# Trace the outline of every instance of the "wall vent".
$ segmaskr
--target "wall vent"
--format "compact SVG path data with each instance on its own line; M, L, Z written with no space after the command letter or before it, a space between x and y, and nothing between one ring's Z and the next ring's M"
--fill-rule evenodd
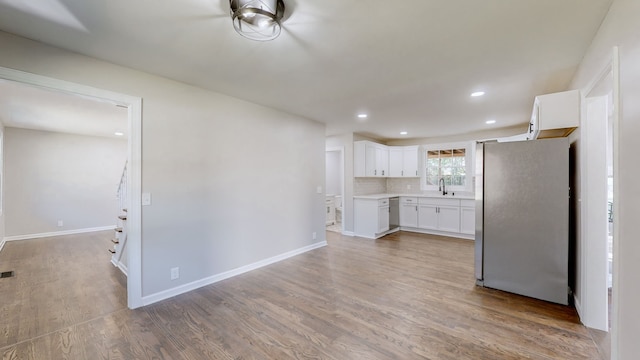
M0 278L7 278L15 276L15 272L13 271L5 271L0 273Z

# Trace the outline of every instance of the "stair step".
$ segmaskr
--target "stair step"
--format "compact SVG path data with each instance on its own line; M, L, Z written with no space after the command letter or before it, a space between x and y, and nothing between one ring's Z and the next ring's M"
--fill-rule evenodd
M119 244L119 240L117 239L111 239L111 242L115 244Z
M127 216L125 215L121 215L117 217L119 218L118 219L125 221L127 220Z
M123 228L122 227L119 227L114 229L116 232L122 233L123 232Z
M116 251L112 249L108 249L108 250L111 254L115 254L116 252Z

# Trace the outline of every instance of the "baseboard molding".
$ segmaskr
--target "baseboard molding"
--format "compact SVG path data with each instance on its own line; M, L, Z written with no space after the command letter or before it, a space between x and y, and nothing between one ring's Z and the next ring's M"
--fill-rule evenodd
M115 267L117 267L127 278L128 276L128 270L126 266L120 261L115 261L112 257L111 262Z
M49 237L78 234L85 233L95 232L109 230L113 230L117 225L111 225L107 226L90 228L53 232L33 234L22 235L8 236L4 237L3 241L13 241L34 239L48 237Z
M580 302L578 298L577 298L575 294L573 297L574 301L574 306L576 310L581 323L583 324L582 319L582 307Z
M327 245L327 241L323 241L295 250L288 252L247 265L209 277L186 284L151 295L145 296L142 299L143 306L149 305L205 286L210 285L229 278L254 270L267 266L272 264Z
M5 244L6 240L4 239L3 238L0 242L0 250L1 252Z
M344 231L343 230L342 235L354 237L355 235L353 231Z

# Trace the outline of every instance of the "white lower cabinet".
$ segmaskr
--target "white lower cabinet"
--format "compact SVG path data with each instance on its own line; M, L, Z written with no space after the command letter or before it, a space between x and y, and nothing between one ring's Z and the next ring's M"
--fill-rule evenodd
M475 232L475 201L471 199L444 198L411 196L401 196L399 200L399 225L403 230L434 234L468 239L472 239ZM354 235L370 238L377 238L389 232L389 198L379 199L355 198L354 203L355 216L354 221Z
M399 212L400 220L400 226L405 227L410 227L417 228L418 224L418 197L400 197L400 208Z
M458 199L423 198L419 198L418 228L422 229L443 231L456 233L460 232L460 204Z
M438 230L442 231L453 232L460 232L460 207L456 206L448 206L444 205L442 206L438 206Z
M438 209L436 205L424 204L420 204L418 207L418 228L422 229L431 230L438 230Z
M460 231L462 234L475 235L475 200L461 200L460 209Z
M377 238L389 231L389 198L379 199L356 198L354 201L354 235L369 238Z
M385 206L379 206L378 209L378 224L377 233L379 234L388 231L390 227L389 216L389 212L390 208L388 204Z

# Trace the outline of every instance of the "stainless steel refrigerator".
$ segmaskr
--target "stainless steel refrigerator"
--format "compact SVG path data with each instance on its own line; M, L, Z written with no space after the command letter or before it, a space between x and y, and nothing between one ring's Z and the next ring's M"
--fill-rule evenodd
M478 143L476 154L476 213L475 272L478 285L493 288L561 304L568 304L569 208L569 143L567 138L499 143L495 142Z

